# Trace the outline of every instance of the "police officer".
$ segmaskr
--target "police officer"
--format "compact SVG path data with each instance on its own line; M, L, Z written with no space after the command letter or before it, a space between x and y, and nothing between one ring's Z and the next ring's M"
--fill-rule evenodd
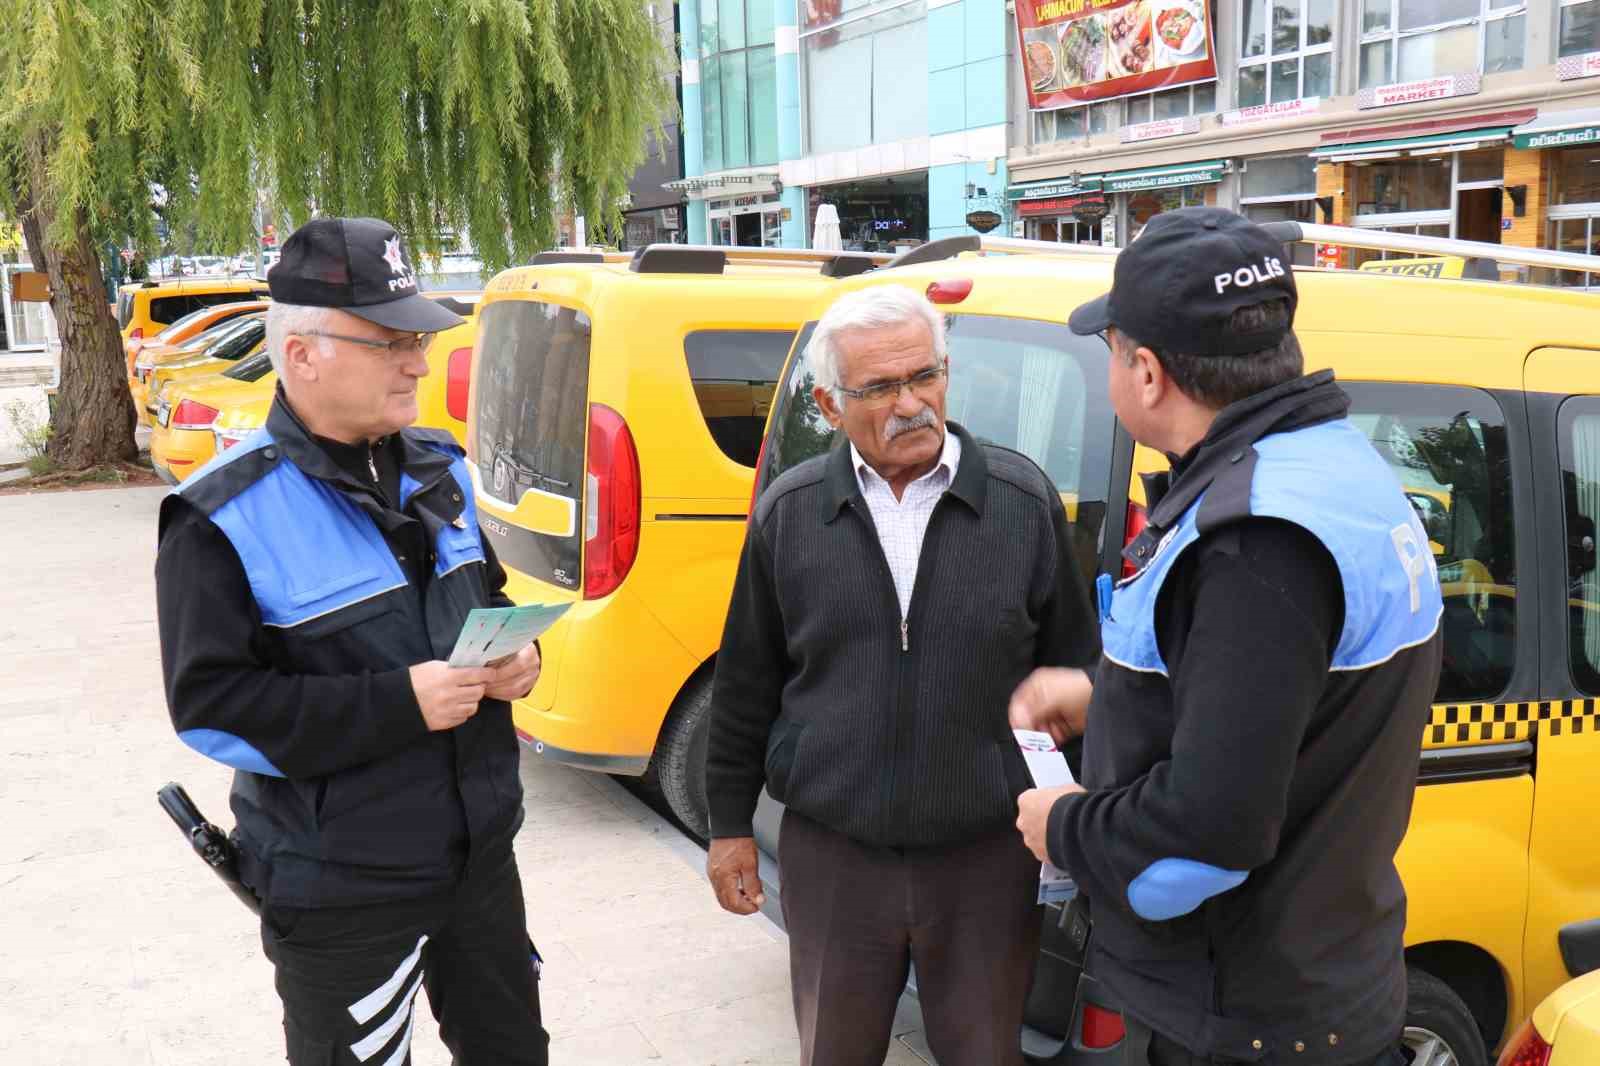
M1138 573L1101 593L1103 656L1092 679L1073 671L1040 671L1018 688L1012 723L1068 736L1086 724L1082 786L1030 791L1019 798L1018 826L1031 850L1073 873L1093 913L1089 970L1120 1000L1128 1022L1124 1061L1137 1066L1237 1062L1332 1066L1403 1063L1405 893L1392 861L1407 825L1416 777L1418 745L1439 672L1441 596L1426 536L1391 471L1346 416L1349 401L1328 371L1306 375L1292 324L1298 294L1288 258L1270 234L1228 211L1199 207L1158 215L1117 260L1112 291L1072 312L1070 327L1108 340L1110 397L1134 440L1168 454L1172 473L1147 480L1148 526L1123 552Z
M536 645L486 669L452 669L445 663L470 609L506 605L504 573L476 524L471 478L449 434L410 427L431 337L463 320L418 292L415 274L394 229L375 219L318 218L291 234L268 280L267 344L280 384L266 426L192 476L162 504L156 586L164 675L173 724L185 744L236 769L231 799L242 879L262 901L262 940L275 971L291 1065L407 1062L418 989L425 987L444 1041L460 1066L546 1063L536 972L512 841L522 819L518 749L507 702L530 692L540 669Z

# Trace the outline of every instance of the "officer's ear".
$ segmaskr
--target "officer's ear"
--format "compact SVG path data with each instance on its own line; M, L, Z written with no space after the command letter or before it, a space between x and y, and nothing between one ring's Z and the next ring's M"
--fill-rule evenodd
M1133 348L1128 363L1134 387L1133 391L1144 409L1151 410L1159 406L1170 390L1175 387L1156 353L1150 348L1142 345Z
M281 376L300 382L313 382L319 379L321 357L320 338L308 337L297 334L290 334L285 337Z

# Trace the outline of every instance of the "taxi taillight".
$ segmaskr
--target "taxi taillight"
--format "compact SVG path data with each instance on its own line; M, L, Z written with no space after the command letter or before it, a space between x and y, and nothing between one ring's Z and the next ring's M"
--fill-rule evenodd
M926 290L926 298L933 304L956 304L966 299L972 291L973 283L972 279L947 279L930 283Z
M603 404L591 403L589 409L588 453L585 492L584 598L596 600L618 589L638 555L642 504L638 453L627 424L619 413Z
M1141 534L1148 524L1146 508L1130 499L1127 505L1123 546L1125 547ZM1137 571L1133 563L1123 559L1121 573L1123 578L1131 577Z
M209 429L219 415L219 410L191 399L183 399L173 411L170 422L170 428L182 430Z
M450 354L447 363L446 407L449 416L463 423L467 420L472 347L455 348Z
M1541 1036L1530 1018L1520 1028L1502 1052L1497 1062L1497 1066L1548 1066L1552 1053L1552 1046Z

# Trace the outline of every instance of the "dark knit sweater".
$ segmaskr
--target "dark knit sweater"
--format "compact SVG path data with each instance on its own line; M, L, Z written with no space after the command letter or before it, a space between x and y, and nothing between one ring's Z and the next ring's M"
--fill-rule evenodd
M882 847L953 845L1005 827L1015 820L1015 797L1031 784L1007 722L1008 701L1017 684L1038 665L1087 665L1098 656L1098 631L1071 548L1065 512L1056 489L1036 465L1018 453L976 441L952 423L963 447L951 487L935 507L924 539L908 617L903 620L893 581L845 447L786 471L762 496L751 519L715 673L706 784L713 837L747 837L761 786L792 809L855 839Z

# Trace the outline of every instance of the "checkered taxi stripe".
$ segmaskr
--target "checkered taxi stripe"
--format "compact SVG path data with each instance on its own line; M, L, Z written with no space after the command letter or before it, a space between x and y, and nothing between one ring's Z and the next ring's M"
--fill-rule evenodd
M1536 735L1553 736L1600 732L1600 722L1597 718L1597 699L1490 704L1457 704L1432 706L1429 725L1424 728L1423 749L1432 748L1523 741Z

